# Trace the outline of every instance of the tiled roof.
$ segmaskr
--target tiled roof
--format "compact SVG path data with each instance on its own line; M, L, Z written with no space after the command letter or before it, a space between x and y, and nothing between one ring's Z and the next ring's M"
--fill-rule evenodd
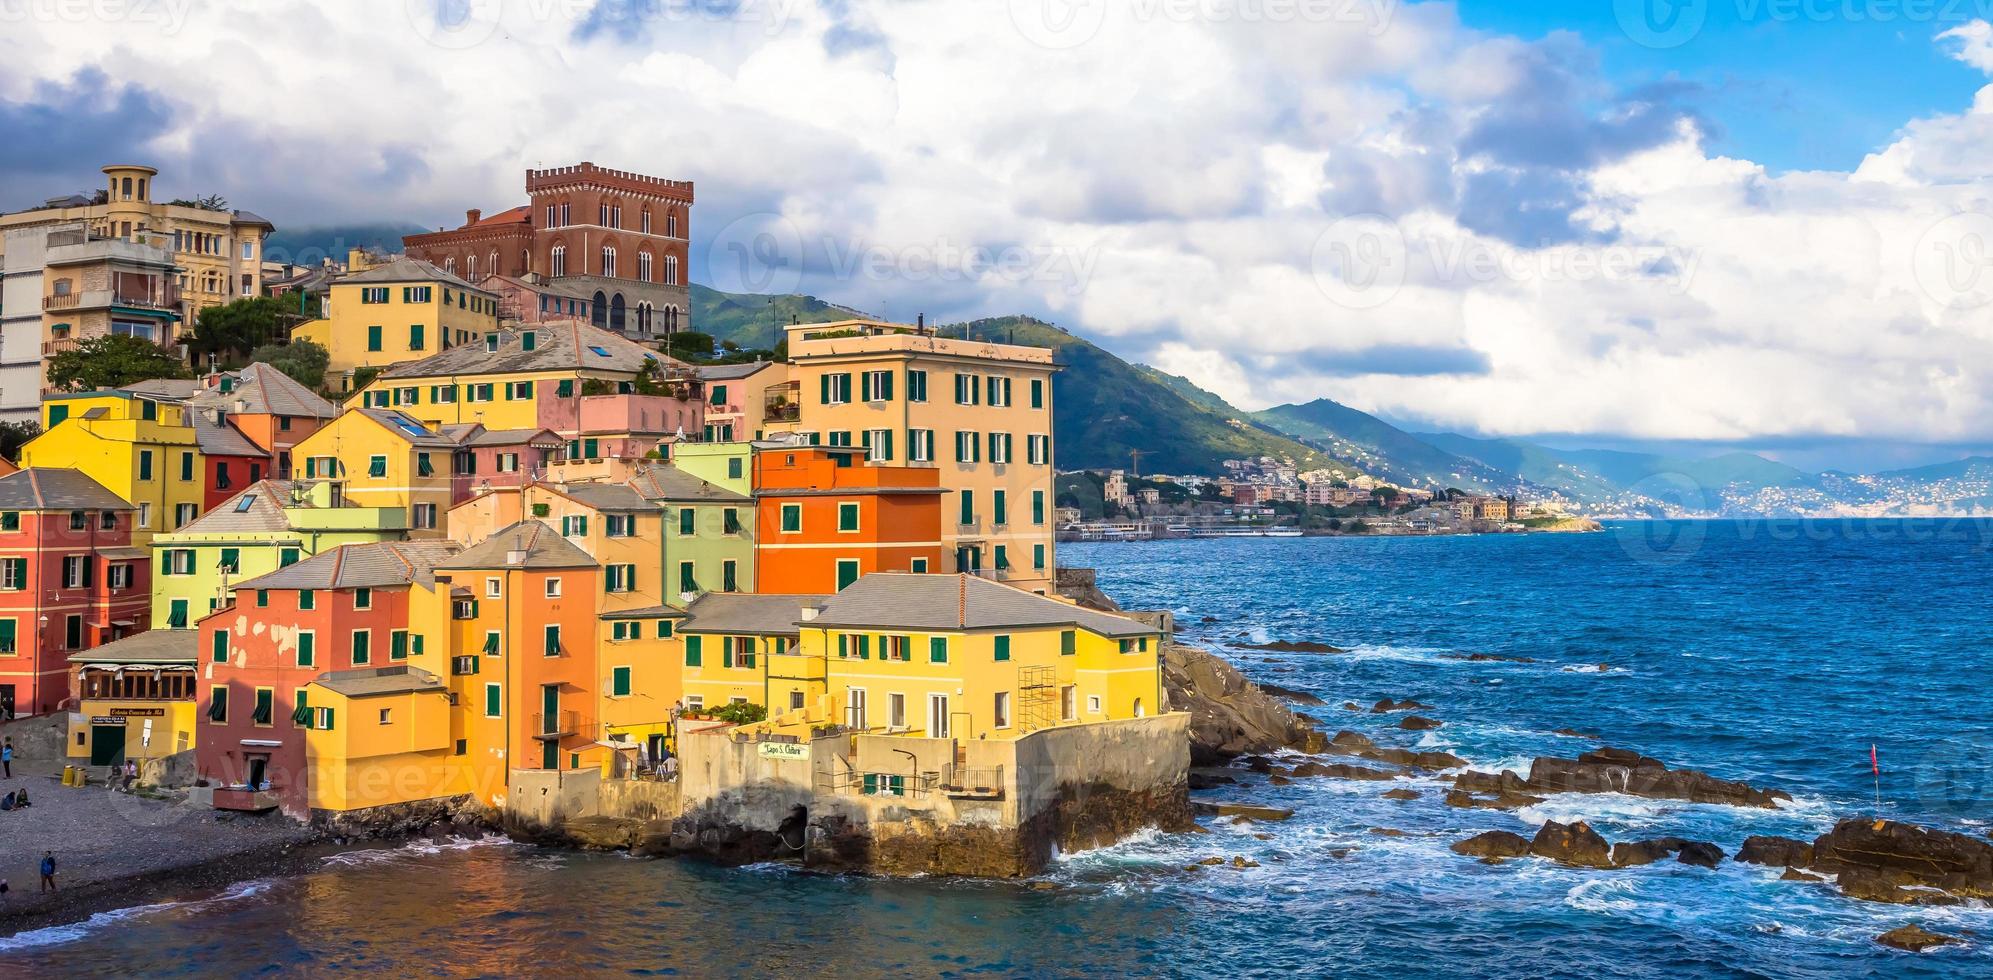
M638 619L675 619L682 618L686 615L684 611L665 605L606 611L599 613L599 618L605 620Z
M201 390L201 383L193 379L149 379L122 386L117 390L141 397L157 400L182 401L191 397Z
M659 463L647 466L628 480L629 486L648 500L679 502L746 502L750 498L692 475L670 464Z
M444 686L438 676L422 669L405 665L388 666L330 671L319 675L313 683L348 697L356 697L429 691L444 691Z
M498 350L488 352L483 342L464 343L419 360L399 363L384 370L380 377L387 379L489 374L524 373L567 370L589 370L634 374L650 359L668 365L677 363L659 352L633 342L618 334L578 322L559 322L498 331ZM522 339L524 333L535 334L534 349L525 351Z
M772 361L756 361L744 363L717 365L698 365L697 370L698 375L702 380L715 381L735 380L750 376L774 364Z
M550 526L538 520L524 520L496 532L438 567L448 569L481 569L526 568L546 569L595 567L598 563L583 550L565 539Z
M354 410L373 420L410 443L420 448L454 449L458 445L456 441L439 431L428 429L420 420L401 412L391 410L362 408Z
M484 217L469 227L481 227L502 224L526 223L530 221L530 205L519 205L489 216Z
M827 597L820 595L800 595L725 593L706 593L693 601L686 609L688 619L679 628L681 632L721 634L797 635L799 631L797 624L804 606L819 606Z
M234 374L235 380L229 392L223 393L218 385L207 387L187 400L190 406L219 408L227 412L266 414L327 419L337 417L338 408L273 366L263 363L254 363Z
M435 264L422 260L399 256L373 268L343 277L337 281L337 285L389 283L438 283L458 289L489 293Z
M600 483L576 483L553 486L556 491L587 506L603 511L628 512L655 511L655 504L633 488L624 484Z
M1136 620L1100 612L1025 591L973 575L949 574L876 573L865 576L827 600L811 626L921 630L985 630L1032 627L1075 626L1109 637L1152 636L1157 630Z
M268 453L257 446L226 420L217 421L213 409L190 409L187 416L201 452L211 455L246 457L268 457Z
M298 484L288 480L266 479L253 484L200 517L176 530L172 534L199 533L283 532L291 529L285 511Z
M199 630L151 629L73 654L67 659L73 663L132 664L193 664L198 655Z
M557 434L545 428L529 428L531 429L482 430L465 439L459 439L459 445L476 446L509 446L529 444L538 441L558 444L563 442Z
M0 477L0 510L131 510L133 506L79 470L41 467L30 467Z
M306 560L239 584L235 588L272 589L330 589L387 587L412 584L433 585L435 568L459 552L455 542L421 541L417 542L386 542L344 545Z

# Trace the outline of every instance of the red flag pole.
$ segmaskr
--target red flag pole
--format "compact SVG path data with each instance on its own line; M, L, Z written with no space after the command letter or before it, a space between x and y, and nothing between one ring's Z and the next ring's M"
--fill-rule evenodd
M1879 762L1876 744L1871 743L1871 765L1875 788L1876 814L1880 818Z

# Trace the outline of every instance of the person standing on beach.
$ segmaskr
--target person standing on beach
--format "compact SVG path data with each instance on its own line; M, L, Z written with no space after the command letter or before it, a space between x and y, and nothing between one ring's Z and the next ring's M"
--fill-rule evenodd
M54 876L56 871L56 863L51 851L46 851L40 864L41 892L52 892L56 890L56 885Z
M4 768L4 778L11 779L11 763L13 756L13 747L9 736L0 747L0 768Z

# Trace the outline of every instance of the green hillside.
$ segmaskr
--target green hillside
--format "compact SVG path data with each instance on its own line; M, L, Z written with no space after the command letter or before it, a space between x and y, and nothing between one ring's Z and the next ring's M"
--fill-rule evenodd
M861 318L868 315L811 296L790 294L766 295L724 293L695 283L690 285L691 321L694 330L713 336L716 341L731 341L744 348L771 348L779 341L782 328L792 322L809 323Z
M1283 405L1254 414L1257 419L1269 426L1323 448L1338 457L1348 459L1372 474L1408 486L1438 486L1477 490L1504 489L1515 482L1511 473L1450 453L1373 416L1326 398L1307 403Z

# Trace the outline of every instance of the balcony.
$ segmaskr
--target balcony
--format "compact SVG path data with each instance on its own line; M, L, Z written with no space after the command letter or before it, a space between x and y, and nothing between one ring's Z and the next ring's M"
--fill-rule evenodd
M795 380L784 384L769 386L764 395L764 419L769 422L800 422L801 410L801 384Z
M51 312L61 312L115 307L166 312L177 312L181 299L177 284L161 283L150 289L125 288L88 290L44 297L43 310Z
M213 805L215 809L245 812L259 812L275 809L279 804L279 795L273 791L260 791L243 788L217 787L213 793Z
M543 712L534 716L532 737L538 740L558 740L579 734L581 727L578 712L573 710L560 710L552 712Z

